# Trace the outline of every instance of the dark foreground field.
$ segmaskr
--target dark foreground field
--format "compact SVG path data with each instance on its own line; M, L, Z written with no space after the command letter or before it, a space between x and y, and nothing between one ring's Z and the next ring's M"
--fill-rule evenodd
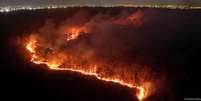
M62 101L130 101L137 100L132 92L129 88L123 87L120 85L97 80L93 77L83 76L77 73L48 70L46 66L41 65L41 66L32 64L28 60L24 58L25 50L23 50L23 46L18 43L19 38L30 34L30 32L34 31L43 26L47 19L54 20L56 24L61 22L76 13L81 11L88 12L89 16L95 15L98 13L113 15L120 13L121 11L134 12L139 11L143 13L143 18L144 24L136 31L140 34L133 39L133 43L137 39L137 48L132 49L131 53L134 54L140 63L148 64L154 67L153 71L162 72L161 76L164 76L167 86L163 88L163 90L154 94L146 99L148 101L181 101L185 98L201 98L200 89L200 74L199 67L200 69L201 33L201 10L174 10L162 9L140 8L89 8L72 8L48 10L24 11L18 11L7 13L0 13L0 54L1 52L0 61L0 101L18 100L49 101L47 100Z

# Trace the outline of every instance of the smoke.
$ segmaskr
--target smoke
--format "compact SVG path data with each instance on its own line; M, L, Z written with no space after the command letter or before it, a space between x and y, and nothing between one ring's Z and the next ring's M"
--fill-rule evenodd
M90 51L94 54L96 58L103 57L109 58L121 56L122 54L126 54L129 50L130 48L137 47L136 45L139 44L139 39L135 38L139 33L137 32L138 28L142 26L143 21L142 20L142 15L143 15L141 11L139 11L131 13L124 11L121 12L121 13L114 16L107 14L99 13L91 17L88 17L87 13L84 13L87 11L81 11L64 21L59 25L55 25L54 21L52 20L47 20L43 27L38 30L37 34L40 39L41 43L48 44L47 46L51 45L50 47L60 51L71 51L76 54L81 53L87 53ZM78 38L69 42L66 41L67 35L72 29L79 30L79 34L80 34ZM68 46L72 48L65 47L65 45L70 45ZM91 18L89 19L86 18Z
M102 77L119 78L125 81L133 84L140 85L143 83L144 86L152 86L152 87L148 95L152 94L155 90L156 83L159 83L157 76L158 76L157 72L153 72L153 67L147 63L144 63L142 58L144 58L138 50L145 47L145 41L142 34L140 31L143 27L145 19L144 12L139 10L134 12L124 11L123 9L120 13L114 14L110 12L99 12L95 14L91 14L84 10L82 10L69 17L64 21L57 23L52 19L47 20L41 28L31 34L30 39L37 40L37 58L41 61L53 61L59 64L61 68L78 68L86 70L90 70L92 66L97 65L97 73Z

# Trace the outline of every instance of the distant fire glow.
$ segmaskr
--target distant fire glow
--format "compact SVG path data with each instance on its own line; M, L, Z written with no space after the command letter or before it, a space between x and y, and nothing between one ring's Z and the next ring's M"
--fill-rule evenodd
M80 34L80 32L83 30L80 28L71 28L69 32L70 33L66 33L67 37L67 41L73 40L77 38Z

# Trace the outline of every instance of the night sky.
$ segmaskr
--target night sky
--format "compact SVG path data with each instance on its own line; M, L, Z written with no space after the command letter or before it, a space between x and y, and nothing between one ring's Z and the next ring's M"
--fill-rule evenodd
M103 5L107 5L124 4L181 4L196 5L196 6L201 4L201 1L199 0L0 0L0 6L27 6L27 5L31 6L35 6L50 5L95 5L99 6Z

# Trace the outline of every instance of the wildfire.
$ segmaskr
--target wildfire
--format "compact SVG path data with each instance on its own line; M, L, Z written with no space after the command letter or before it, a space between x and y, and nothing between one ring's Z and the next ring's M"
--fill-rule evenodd
M35 45L36 41L34 40L35 41L30 41L27 45L26 47L28 51L29 50L30 53L35 53Z
M65 34L67 35L67 41L68 41L72 40L77 39L80 34L81 30L82 32L81 28L71 28L69 32L70 33Z
M139 100L143 100L144 99L146 95L145 94L145 88L142 86L138 86L134 84L126 82L123 80L116 78L104 77L100 76L97 72L97 66L95 65L89 65L91 66L90 70L82 70L81 68L74 66L76 67L66 68L61 68L61 66L62 64L58 61L56 59L48 60L41 59L38 55L37 57L37 40L33 39L32 39L26 44L26 48L31 54L31 62L35 63L36 64L44 64L48 66L49 68L50 69L55 70L59 70L63 71L63 70L75 72L81 73L81 74L93 76L100 80L102 80L108 82L112 82L117 83L121 85L126 86L130 88L138 89L139 92L138 92L136 96L137 96Z

